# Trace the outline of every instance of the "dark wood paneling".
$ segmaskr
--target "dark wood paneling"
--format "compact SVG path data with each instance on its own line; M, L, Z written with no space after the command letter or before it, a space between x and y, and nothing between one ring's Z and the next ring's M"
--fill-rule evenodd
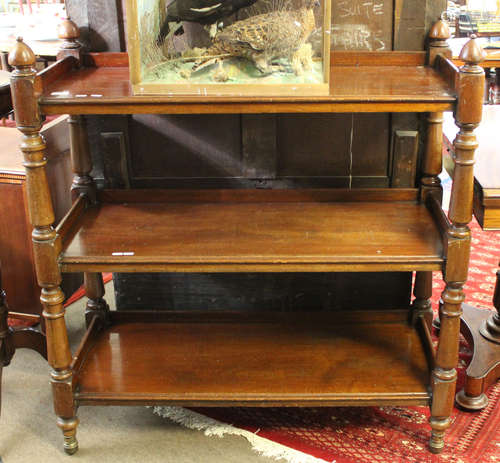
M438 20L441 14L446 8L447 0L421 0L417 1L409 0L395 0L394 5L394 50L421 50L424 48L428 31L434 22Z
M398 130L394 132L393 153L392 180L391 186L396 188L413 187L415 186L415 179L417 163L418 139L418 131L404 131Z
M370 50L375 51L388 50L392 50L392 24L393 0L342 0L338 1L332 0L332 46L333 50Z
M296 310L389 309L408 306L410 273L324 273L302 274L297 273L285 274L164 274L122 273L114 275L116 302L118 307L123 310L132 310L147 306L151 310L216 310L289 311ZM366 293L370 293L370 299L366 298Z
M446 9L446 0L341 0L332 2L332 46L334 50L410 50L422 50L426 32L442 11ZM83 41L90 46L93 51L105 50L110 51L125 51L125 10L123 0L65 0L69 15L81 28Z
M244 169L241 154L241 128L239 115L191 116L172 116L136 115L131 118L130 130L131 152L131 171L132 183L137 179L181 177L186 178L200 178L241 177Z

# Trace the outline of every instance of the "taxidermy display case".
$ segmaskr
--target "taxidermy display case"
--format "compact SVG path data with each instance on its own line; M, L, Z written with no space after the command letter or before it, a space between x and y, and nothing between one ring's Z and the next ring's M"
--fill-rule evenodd
M135 94L238 95L319 95L328 93L329 83L330 32L330 0L127 0L128 46L132 87Z

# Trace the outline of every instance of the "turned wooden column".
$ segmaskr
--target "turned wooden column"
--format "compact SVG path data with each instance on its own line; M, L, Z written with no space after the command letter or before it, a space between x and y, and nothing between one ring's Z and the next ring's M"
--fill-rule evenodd
M434 112L427 115L427 132L424 153L421 168L422 176L420 180L420 200L425 201L428 195L433 194L441 203L442 199L442 188L439 176L442 171L443 127L443 112ZM432 293L432 272L416 272L415 277L414 291L413 314L412 318L414 323L420 317L424 318L430 330L431 329L433 314L431 301ZM429 34L428 64L432 67L438 55L452 58L452 52L447 41L452 36L445 21L439 20L432 27Z
M70 134L70 146L72 167L74 175L71 189L73 200L81 196L85 196L89 203L96 203L96 185L91 175L92 167L86 119L82 116L71 115L68 119ZM101 273L84 273L84 284L88 301L86 307L86 320L87 326L95 315L101 322L108 323L109 308L104 298L104 285ZM67 19L60 24L58 32L59 38L63 40L60 52L58 54L59 59L69 55L81 60L82 46L78 43L79 29L71 20Z
M68 120L70 131L70 146L72 167L74 174L71 190L74 201L78 196L85 196L89 203L96 203L96 186L94 181L90 174L92 169L92 164L88 139L87 125L83 116L70 116ZM84 273L84 282L86 293L88 299L86 307L86 321L88 325L93 317L97 316L101 322L108 323L109 308L104 298L104 285L101 273Z
M63 306L64 296L60 287L61 276L57 262L57 257L60 251L60 242L53 227L54 215L45 167L47 163L45 155L45 144L40 132L42 121L37 99L40 86L38 82L35 69L35 55L22 39L18 39L16 45L9 55L9 64L14 67L11 79L11 88L17 126L23 135L20 147L23 153L26 172L26 186L30 221L33 228L32 236L35 267L38 281L41 288L41 299L46 327L47 350L49 363L52 368L51 381L54 399L55 412L58 417L57 423L64 433L64 447L66 452L71 454L77 450L76 431L78 421L72 391L72 373L70 366L72 360L64 317L65 311Z
M460 57L465 63L460 69L457 79L457 105L455 113L456 123L460 130L454 142L455 150L453 181L449 214L450 225L447 232L446 255L446 262L443 274L446 285L442 295L442 304L440 308L440 318L441 326L434 370L432 374L432 398L430 423L432 428L430 447L433 452L437 453L441 451L444 445L443 437L446 430L450 425L450 416L453 408L457 374L456 367L458 359L460 320L464 298L463 287L467 278L471 237L468 225L472 217L474 153L478 145L474 131L481 121L484 89L484 71L478 64L482 61L484 53L473 37L462 50Z

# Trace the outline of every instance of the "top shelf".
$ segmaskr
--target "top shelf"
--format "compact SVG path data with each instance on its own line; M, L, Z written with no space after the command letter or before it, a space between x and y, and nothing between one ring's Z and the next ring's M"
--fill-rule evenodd
M96 53L88 55L87 66L76 70L74 58L66 58L41 74L43 90L40 101L43 114L121 114L154 113L187 114L231 113L376 112L428 112L452 110L456 99L455 93L447 78L435 69L425 66L425 54L421 52L334 52L332 57L330 93L325 96L254 97L205 96L133 95L129 78L128 58L126 53Z

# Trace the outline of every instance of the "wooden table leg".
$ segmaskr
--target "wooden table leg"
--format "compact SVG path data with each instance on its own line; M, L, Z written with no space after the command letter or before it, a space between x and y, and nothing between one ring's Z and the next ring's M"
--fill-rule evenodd
M473 349L473 356L466 373L466 381L464 389L456 395L456 402L466 410L474 411L483 409L488 403L488 399L484 391L500 377L500 269L497 273L497 279L494 300L494 305L497 310L493 315L488 311L475 308L464 303L461 328L462 333L466 338Z

